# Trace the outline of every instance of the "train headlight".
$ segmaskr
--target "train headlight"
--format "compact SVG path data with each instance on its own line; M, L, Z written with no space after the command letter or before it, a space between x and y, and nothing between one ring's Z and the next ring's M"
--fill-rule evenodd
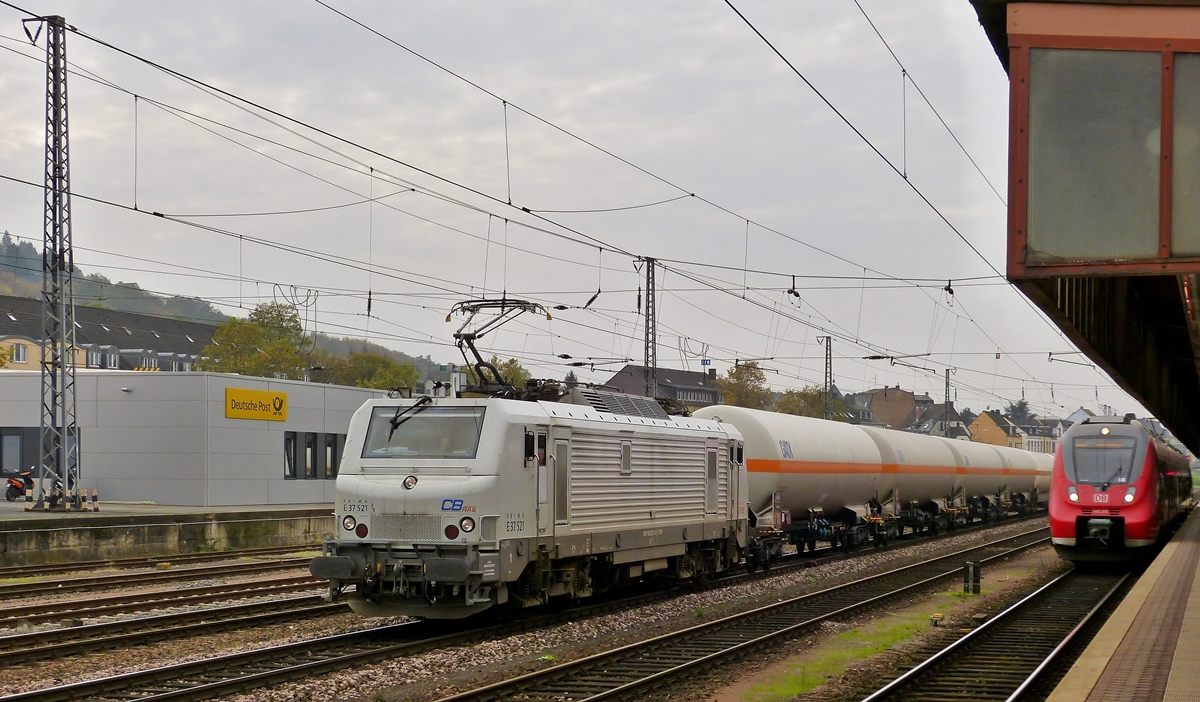
M1074 485L1068 485L1067 488L1068 495L1068 499L1072 502L1079 502L1079 495L1077 489Z
M458 538L459 534L459 528L453 524L450 524L445 527L444 533L447 539L453 540Z
M360 524L355 528L355 533L358 538L365 538L368 534L368 526L365 524Z
M1136 486L1129 486L1126 491L1124 498L1124 503L1130 503L1135 500L1136 492Z
M475 522L473 518L469 517L465 517L460 521L459 525L463 533L468 533L472 532L475 528Z
M402 484L404 488L409 490L413 489L416 485L418 481L417 477L414 475L409 475L404 479Z
M350 531L354 530L356 523L356 518L352 515L346 515L343 519L342 523L345 530Z

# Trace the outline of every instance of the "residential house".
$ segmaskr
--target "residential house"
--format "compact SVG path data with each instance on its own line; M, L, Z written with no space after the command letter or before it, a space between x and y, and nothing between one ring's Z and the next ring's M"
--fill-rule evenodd
M917 405L910 419L903 428L904 431L934 436L941 436L954 439L971 440L971 435L968 428L951 402L949 409L949 421L946 420L946 404L939 404L928 406Z
M78 368L163 371L190 371L204 348L210 344L216 328L213 324L83 306L75 306L76 364ZM35 370L40 368L43 333L41 299L0 296L0 347L12 349L12 358L6 369L13 370Z
M1010 420L999 412L994 410L989 410L979 414L968 427L972 441L1016 448L1024 448L1025 432Z
M897 429L904 427L914 414L916 403L913 392L901 389L898 385L894 387L887 387L846 395L846 400L849 407L853 423L874 425Z
M660 396L677 401L692 410L721 403L721 398L717 385L717 371L711 368L706 372L699 372L659 367L656 374L658 391ZM607 386L629 394L645 395L645 367L640 365L626 365L605 382Z

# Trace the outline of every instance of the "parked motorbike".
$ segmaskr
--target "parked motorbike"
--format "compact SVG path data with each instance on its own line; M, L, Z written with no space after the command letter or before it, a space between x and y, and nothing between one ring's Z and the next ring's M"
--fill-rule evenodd
M19 473L17 477L7 477L7 487L5 495L6 500L11 502L21 498L26 494L26 490L34 488L34 482L31 475L32 471L27 470Z

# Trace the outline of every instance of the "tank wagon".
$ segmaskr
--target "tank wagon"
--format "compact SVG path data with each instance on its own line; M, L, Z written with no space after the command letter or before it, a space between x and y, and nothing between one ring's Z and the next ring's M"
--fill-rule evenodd
M848 549L870 542L881 544L905 532L951 530L977 520L992 521L1013 512L1030 513L1048 495L1053 456L1010 448L729 406L713 406L696 411L694 416L734 425L744 440L752 539L746 557L752 563L777 559L785 542L812 549L819 540Z
M314 576L330 582L330 599L346 595L354 611L371 616L396 614L432 618L462 618L498 605L535 607L559 596L582 598L650 577L689 578L770 563L788 542L811 550L819 540L848 550L869 543L881 544L905 531L935 531L1032 509L1049 488L1050 457L1005 448L727 406L706 408L692 417L669 416L659 404L642 397L550 385L530 388L522 399L480 398L379 399L367 402L352 419L337 482L336 533L309 567Z
M1187 459L1154 436L1139 422L1128 415L1124 417L1089 417L1074 425L1064 434L1054 461L1049 509L1052 541L1059 556L1072 561L1132 561L1147 558L1169 524L1192 506L1192 481Z

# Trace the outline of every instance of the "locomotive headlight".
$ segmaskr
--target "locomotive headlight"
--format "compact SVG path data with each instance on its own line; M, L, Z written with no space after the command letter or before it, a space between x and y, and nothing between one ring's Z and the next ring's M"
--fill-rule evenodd
M1124 498L1124 503L1131 503L1135 499L1136 491L1136 486L1129 486L1126 491Z
M463 533L468 533L472 532L475 528L475 522L473 518L469 517L465 517L460 521L459 525Z
M1068 499L1073 502L1079 502L1079 497L1077 489L1074 485L1068 485L1067 488L1068 495Z
M413 489L416 485L418 481L417 477L414 475L409 475L404 479L402 484L404 488L409 490Z
M343 519L342 523L345 530L350 531L354 530L356 523L356 518L352 515L346 515Z

